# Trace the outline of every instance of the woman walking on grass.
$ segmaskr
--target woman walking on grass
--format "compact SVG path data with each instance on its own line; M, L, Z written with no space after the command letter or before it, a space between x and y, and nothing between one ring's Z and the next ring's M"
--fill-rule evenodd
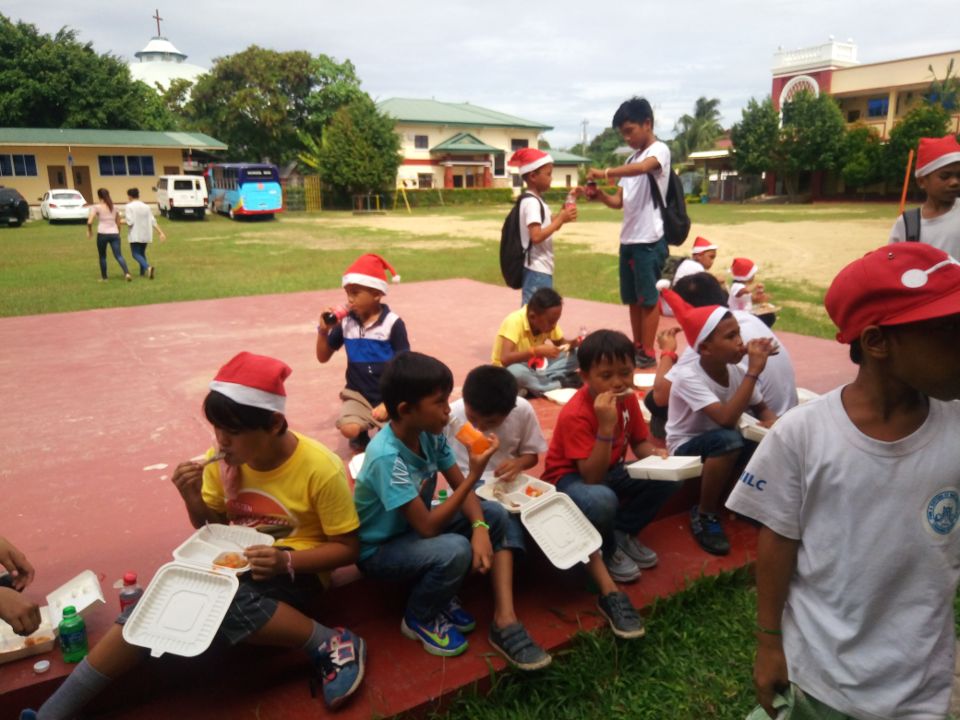
M97 192L99 202L90 209L87 222L87 238L91 239L94 219L98 218L97 239L97 246L101 276L101 282L107 280L107 270L106 249L109 245L128 282L132 280L128 267L121 253L121 241L119 227L119 210L115 207L108 191L101 187Z

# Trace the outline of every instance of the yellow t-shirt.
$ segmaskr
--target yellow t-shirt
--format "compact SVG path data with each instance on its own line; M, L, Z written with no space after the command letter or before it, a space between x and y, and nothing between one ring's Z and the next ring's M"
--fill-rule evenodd
M535 346L542 344L547 339L554 341L562 340L564 336L559 324L555 327L551 333L547 334L533 335L527 315L527 305L509 314L503 321L499 329L493 345L491 361L495 366L502 366L501 358L503 338L505 338L515 343L515 350L519 352L528 351Z
M215 511L226 515L230 523L251 527L274 537L277 544L296 550L310 549L323 543L331 536L345 534L358 529L359 521L342 462L332 451L313 439L294 433L299 441L294 452L279 468L266 472L256 471L245 464L240 466L240 489L236 499L227 502L221 482L219 463L210 463L203 470L202 500Z

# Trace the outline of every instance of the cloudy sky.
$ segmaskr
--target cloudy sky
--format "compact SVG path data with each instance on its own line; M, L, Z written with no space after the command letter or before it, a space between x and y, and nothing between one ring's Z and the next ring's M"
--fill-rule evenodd
M839 40L854 39L862 63L960 49L955 13L949 0L878 0L868 3L845 0L716 0L599 2L559 0L549 2L434 0L349 0L340 2L289 0L150 0L146 3L97 0L4 0L0 12L51 33L66 25L99 50L130 59L156 32L153 11L159 3L163 33L194 63L208 68L213 58L237 52L253 43L279 50L303 49L353 61L366 91L378 100L393 97L430 97L448 102L469 102L552 125L545 137L557 148L578 142L581 120L588 120L588 138L603 130L621 100L635 94L645 95L654 105L659 134L670 137L674 121L702 95L720 98L725 126L734 123L749 98L770 93L772 57L778 46L791 49L824 43L831 34Z

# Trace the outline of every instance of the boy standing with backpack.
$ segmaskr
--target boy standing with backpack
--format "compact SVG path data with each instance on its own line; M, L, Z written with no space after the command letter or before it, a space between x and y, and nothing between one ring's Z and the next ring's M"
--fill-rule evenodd
M657 284L668 253L661 210L655 203L650 181L656 181L661 200L666 199L670 180L671 156L668 146L656 138L653 131L654 115L647 99L634 97L621 104L613 118L613 127L619 130L625 142L635 151L624 166L589 170L588 179L619 180L617 192L612 195L602 192L588 194L591 200L598 200L612 209L623 209L623 220L620 238L620 292L622 304L628 304L637 366L644 369L656 366L654 345L660 314Z
M567 222L576 220L577 212L576 206L563 207L555 220L541 195L550 189L552 180L553 158L547 153L535 148L522 148L513 154L508 164L519 167L519 173L526 185L526 190L522 194L504 222L501 240L501 269L509 287L522 290L521 306L526 305L535 291L542 287L552 288L554 267L553 234Z

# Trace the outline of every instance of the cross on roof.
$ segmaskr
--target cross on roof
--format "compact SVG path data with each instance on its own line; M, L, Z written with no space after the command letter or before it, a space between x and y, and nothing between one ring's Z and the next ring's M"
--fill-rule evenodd
M159 16L159 10L157 9L154 16L151 16L157 21L157 36L159 37L161 36L160 23L163 19L163 18Z

